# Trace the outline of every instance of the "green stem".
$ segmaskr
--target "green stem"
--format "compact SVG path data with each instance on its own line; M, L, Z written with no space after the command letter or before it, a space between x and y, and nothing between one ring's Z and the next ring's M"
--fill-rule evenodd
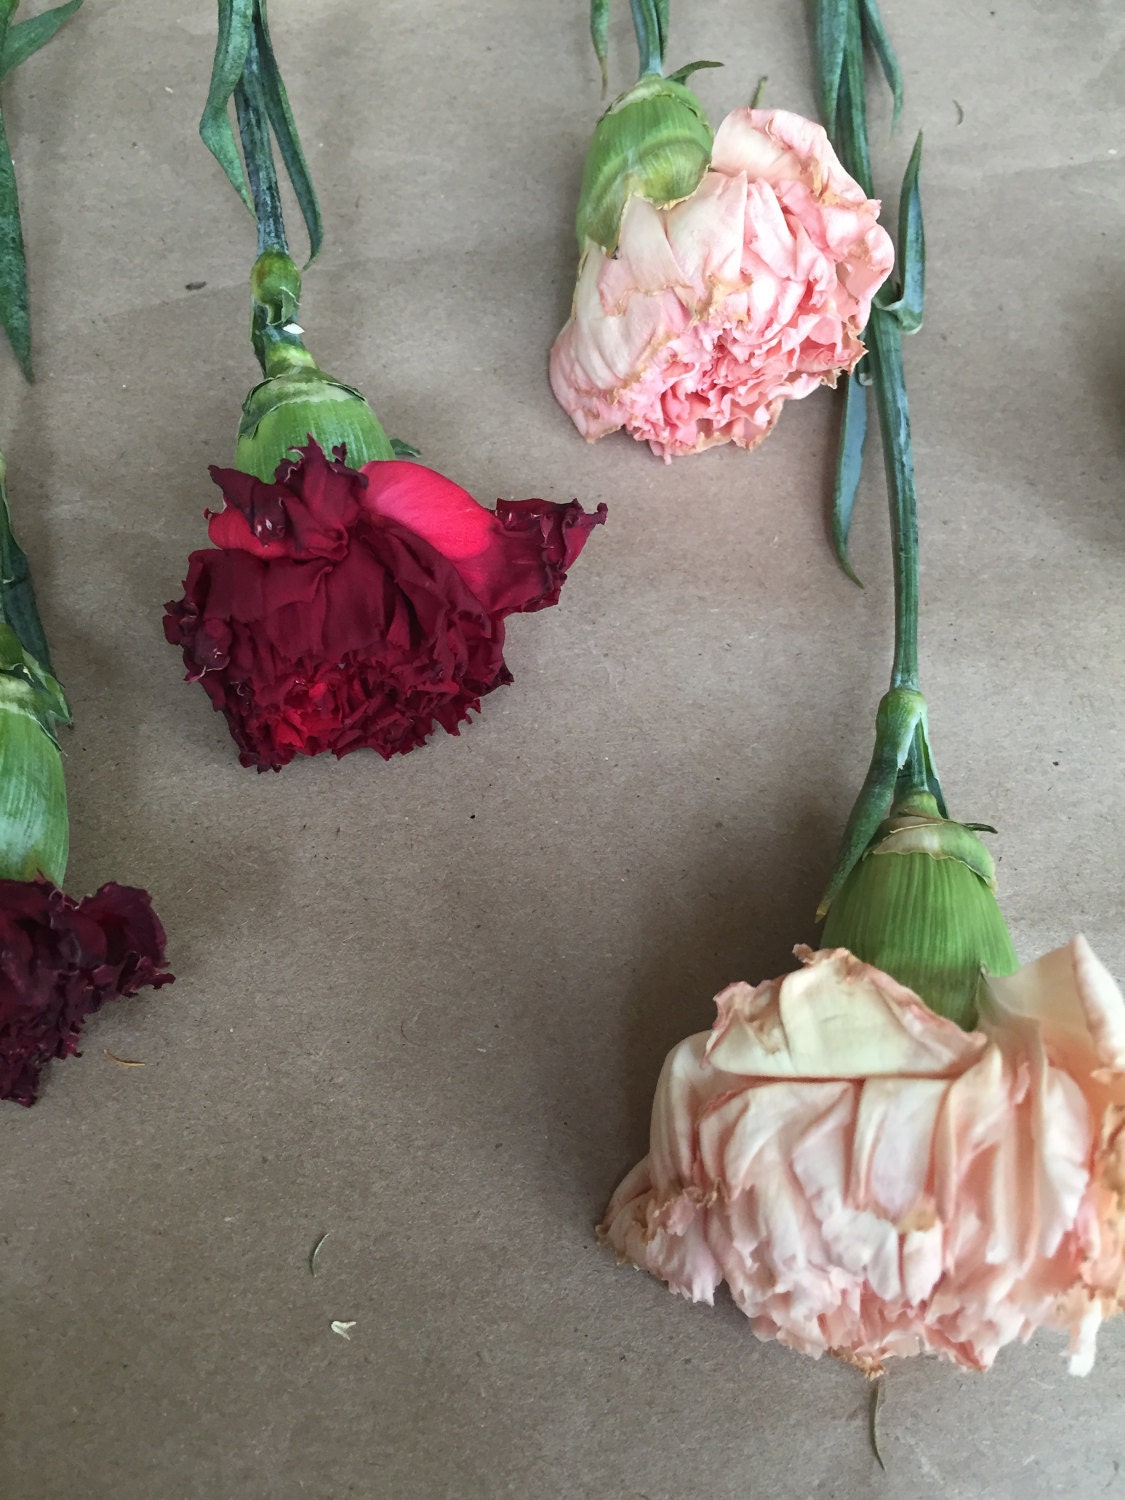
M251 33L244 71L233 92L246 169L258 224L258 253L275 250L288 253L288 248L261 76L261 63L257 36L255 28Z
M866 331L868 353L879 416L885 468L889 495L895 591L895 644L891 686L919 689L918 633L919 563L917 504L909 416L902 362L901 335L896 317L874 306Z
M895 644L891 686L919 689L918 632L919 572L917 505L909 414L903 371L900 327L895 316L874 305L864 336L868 346L867 358L876 396L889 498L895 585ZM870 197L874 195L867 127L863 47L859 0L849 0L848 26L839 98L837 143L843 163Z

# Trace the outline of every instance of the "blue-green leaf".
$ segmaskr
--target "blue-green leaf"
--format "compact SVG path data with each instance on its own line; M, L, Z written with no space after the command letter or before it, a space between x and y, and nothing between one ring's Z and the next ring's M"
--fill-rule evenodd
M23 240L16 178L3 120L0 113L0 323L4 328L24 374L30 382L33 378L30 353L30 324L25 251ZM0 56L7 38L10 22L19 0L0 0Z
M323 244L323 224L319 204L295 126L285 87L274 55L266 14L266 0L257 0L255 22L261 67L261 78L267 114L304 220L310 243L309 265L315 259Z
M603 97L607 90L608 82L608 24L609 0L591 0L590 19L590 35L599 64L601 75Z
M835 130L837 105L847 37L850 0L817 0L815 16L816 22L816 53L818 90L821 114L827 132L832 136Z
M905 172L900 195L898 235L898 256L901 278L896 288L897 295L894 301L887 302L877 299L879 307L895 315L904 333L909 334L919 331L923 322L925 282L925 241L919 182L923 137L920 131Z
M893 124L897 125L903 105L903 80L900 65L883 23L876 0L860 0L863 36L873 47L878 57L885 77L893 95Z
M22 647L39 661L50 673L54 671L36 602L28 559L14 536L4 483L0 483L0 618L14 630Z
M949 816L929 737L928 722L928 715L924 712L916 733L920 734L921 740L922 757L928 789L935 799L941 817L945 818ZM997 830L986 824L979 824L979 828L995 833Z
M640 74L661 73L663 65L660 22L655 0L630 0L630 5L639 54Z
M200 123L200 135L249 209L254 211L228 110L230 99L243 74L253 29L254 0L220 0L217 42L208 96Z
M656 16L658 31L660 54L662 66L666 54L669 35L670 13L670 0L654 0L654 5Z
M667 76L670 81L683 85L691 74L699 70L722 67L722 63L717 61L697 60L678 68Z
M905 333L916 332L922 325L924 306L925 272L925 241L919 182L923 137L919 131L903 180L899 209L899 254L902 266L903 289L899 320Z
M843 412L838 451L832 510L832 539L837 558L845 574L857 585L863 586L851 565L848 553L848 540L856 495L861 473L867 428L867 390L854 369L847 377L842 402Z
M80 8L84 0L67 0L67 2L16 24L7 33L0 58L0 80L5 77L49 40L65 22Z

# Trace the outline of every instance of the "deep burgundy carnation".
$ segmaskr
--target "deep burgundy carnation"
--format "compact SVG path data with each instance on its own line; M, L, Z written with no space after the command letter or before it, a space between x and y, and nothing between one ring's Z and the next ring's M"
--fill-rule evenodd
M108 1000L172 982L173 976L164 970L166 937L146 891L107 883L93 895L76 901L43 878L31 882L0 880L0 1097L28 1106L35 1102L41 1069L52 1058L76 1054L82 1024Z
M189 680L199 680L231 728L243 765L278 770L299 754L346 754L367 745L386 759L422 744L438 724L455 735L485 694L512 680L503 658L505 616L553 605L592 527L604 521L605 505L589 515L576 503L499 502L494 513L442 475L410 461L378 461L351 470L339 449L331 460L312 442L297 461L280 466L273 484L236 470L211 468L227 507L210 516L209 535L216 547L191 554L184 598L168 605L164 623L167 640L182 647Z

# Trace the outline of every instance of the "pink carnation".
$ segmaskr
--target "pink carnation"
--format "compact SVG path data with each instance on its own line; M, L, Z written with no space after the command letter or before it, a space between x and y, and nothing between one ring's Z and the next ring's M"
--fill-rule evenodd
M931 1012L914 993L842 949L801 953L806 968L756 987L736 983L718 997L714 1030L688 1038L668 1055L656 1092L649 1154L620 1185L598 1233L619 1254L691 1300L710 1302L723 1279L757 1335L816 1356L831 1352L875 1375L888 1358L933 1350L971 1369L988 1369L1000 1348L1044 1325L1069 1331L1072 1373L1091 1369L1099 1324L1125 1304L1125 1001L1082 937L1008 977L984 985L980 1028L969 1034Z
M872 298L893 267L893 246L877 221L879 207L843 169L821 127L789 111L739 109L728 116L716 133L711 167L690 197L663 209L636 195L626 202L616 255L588 243L579 271L572 314L550 353L550 379L557 399L589 442L622 427L666 459L729 441L751 449L773 428L785 399L800 398L851 370L865 351L859 336L867 321Z

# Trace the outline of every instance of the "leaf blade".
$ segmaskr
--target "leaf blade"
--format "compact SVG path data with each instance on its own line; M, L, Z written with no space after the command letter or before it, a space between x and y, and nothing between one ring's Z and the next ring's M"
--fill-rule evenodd
M603 98L608 88L608 26L609 0L591 0L590 17L590 34L600 69Z
M678 68L666 76L671 81L682 84L686 84L686 79L698 70L718 68L724 66L723 62L708 60L696 60Z
M904 88L901 68L878 8L877 0L860 0L862 30L864 39L870 43L875 51L893 98L892 128L898 124L903 106Z
M670 0L654 0L654 7L656 16L661 64L663 65L667 49L670 23Z
M817 81L821 116L826 129L830 136L834 134L840 85L842 75L848 29L849 0L817 0L815 16Z
M49 41L63 24L81 7L83 0L66 0L66 2L40 14L26 19L11 27L5 39L0 57L0 81Z
M30 314L25 252L15 171L8 144L3 118L0 112L0 320L25 378L32 383L34 379L30 348Z
M919 181L924 136L920 130L904 175L899 204L899 248L902 261L902 293L899 320L905 333L913 333L922 327L925 290L925 239Z
M925 274L925 241L919 182L923 138L920 131L905 172L900 194L898 236L898 258L901 265L901 279L896 281L893 300L884 300L882 292L876 295L875 303L881 310L894 316L904 334L916 333L922 327L924 308Z
M843 409L833 493L831 526L833 546L842 570L859 588L864 586L852 567L848 553L848 541L856 496L860 480L867 429L867 389L854 369L848 376L844 394Z
M868 770L847 822L833 871L816 915L817 922L823 919L891 806L900 770L909 754L916 730L925 715L925 701L917 691L893 687L882 699L877 712L875 744Z
M323 244L323 221L317 196L300 142L288 97L274 53L266 13L266 0L257 0L255 7L255 24L261 68L261 77L267 115L302 214L310 244L309 265L316 259Z
M252 214L254 209L228 111L230 100L243 74L252 34L254 5L253 0L229 0L220 4L217 42L208 94L200 121L199 134Z

